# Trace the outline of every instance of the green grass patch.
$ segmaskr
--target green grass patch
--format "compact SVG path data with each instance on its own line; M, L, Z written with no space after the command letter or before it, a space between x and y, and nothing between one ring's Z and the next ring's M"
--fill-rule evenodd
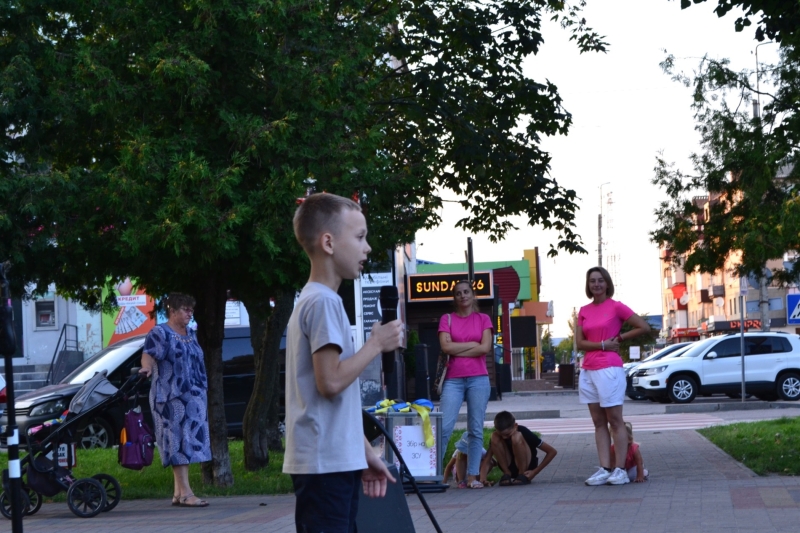
M759 475L777 474L786 475L800 475L800 418L784 418L779 419L711 427L698 431L724 451Z
M134 499L157 498L171 499L173 492L173 483L172 468L162 468L160 458L156 448L153 464L140 471L125 469L118 465L116 449L97 449L93 450L78 450L77 455L78 465L73 469L73 473L77 478L90 477L99 473L109 474L118 480L122 489L123 499L130 500ZM225 489L203 484L200 464L190 465L190 482L193 490L198 496L205 497L219 496L284 494L293 492L291 478L281 472L283 461L283 453L270 452L270 463L267 468L256 472L246 472L243 463L243 440L234 440L229 442L229 449L234 480L234 486ZM7 454L1 454L0 459L0 468L7 468ZM65 501L65 493L63 493L45 501ZM20 455L24 456L25 452L21 451Z

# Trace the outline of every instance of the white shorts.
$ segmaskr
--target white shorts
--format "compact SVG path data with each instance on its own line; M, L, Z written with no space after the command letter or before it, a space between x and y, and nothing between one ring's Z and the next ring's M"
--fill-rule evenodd
M599 403L600 407L604 408L617 406L623 404L627 385L625 373L623 367L610 367L596 370L581 370L579 381L579 396L580 402L584 404Z

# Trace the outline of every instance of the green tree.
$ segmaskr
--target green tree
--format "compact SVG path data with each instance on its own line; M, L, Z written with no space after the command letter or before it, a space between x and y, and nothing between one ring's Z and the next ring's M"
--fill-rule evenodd
M565 364L570 363L572 358L573 344L573 339L570 335L570 337L563 339L559 343L555 348L556 358L561 364Z
M796 103L800 97L800 60L796 46L800 8L797 3L784 1L732 2L720 0L717 10L721 17L734 6L743 7L746 14L735 22L739 31L751 24L750 19L759 16L756 38L763 40L765 36L780 41L780 62L776 65L761 64L757 70L732 71L727 60L703 59L692 75L686 75L678 69L671 55L661 65L676 80L692 88L696 130L700 133L702 151L691 155L693 173L685 173L659 155L653 183L666 190L668 199L661 204L656 213L660 228L651 233L652 240L673 250L674 261L684 261L683 268L687 271L712 272L723 267L732 252L741 252L739 275L761 274L766 260L782 258L786 252L800 250L800 200L798 190L797 148L800 141L800 123ZM793 260L769 275L777 282L789 282L799 279L800 266ZM707 211L692 197L708 195L710 207ZM747 108L759 100L764 102L763 111L756 106L752 115ZM769 281L762 277L762 287Z
M31 282L41 290L54 281L61 291L92 307L114 304L101 301L99 287L129 275L138 278L153 295L175 290L193 293L209 377L209 414L214 462L205 479L222 486L231 484L221 383L221 354L225 301L230 293L241 298L255 318L256 385L245 420L249 469L267 462L266 450L275 444L277 354L290 296L306 279L308 265L293 238L289 223L298 199L311 188L358 197L368 218L372 246L377 252L411 240L417 228L436 225L443 192L462 194L470 215L458 225L501 239L511 227L505 217L524 213L530 223L558 229L562 239L551 251L583 252L574 228L575 195L548 176L549 155L538 146L542 135L566 134L571 121L552 82L535 82L522 74L522 62L540 49L542 16L558 18L582 51L604 50L605 44L584 22L579 8L554 0L474 2L408 0L403 2L265 0L164 2L112 0L16 0L0 4L0 119L4 133L0 141L0 255L15 262L13 289L20 295ZM275 308L264 305L272 296Z
M740 32L749 27L756 21L755 32L755 37L759 42L768 39L780 42L787 38L791 40L800 26L800 4L794 0L717 0L718 4L714 11L720 18L737 8L743 12L734 22L736 32ZM693 4L704 3L708 0L681 0L682 9L688 8Z
M89 304L100 305L98 288L113 278L134 275L155 295L175 289L193 294L209 378L209 416L214 460L209 479L222 486L231 484L222 393L221 350L226 294L278 295L282 286L297 286L308 266L287 230L297 199L311 186L348 195L360 190L373 193L363 201L382 232L383 245L408 240L424 218L413 203L396 212L381 207L398 204L391 196L407 192L406 184L384 178L385 162L378 155L383 135L368 100L391 69L377 61L376 45L398 13L389 3L374 13L368 2L346 2L330 10L326 2L277 4L256 0L236 3L90 2L12 2L3 9L2 79L4 135L2 254L14 260L18 293L30 281L46 287L49 282Z
M552 338L551 334L548 327L542 336L541 343L541 348L542 352L548 351L553 351Z

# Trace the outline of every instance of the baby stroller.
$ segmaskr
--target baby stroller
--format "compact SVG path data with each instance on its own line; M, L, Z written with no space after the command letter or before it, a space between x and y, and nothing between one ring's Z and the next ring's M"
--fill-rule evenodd
M22 501L23 516L35 514L41 507L44 497L51 497L66 490L68 507L77 517L88 518L93 517L103 511L111 511L121 500L121 487L113 476L101 473L89 478L76 479L68 468L58 466L59 452L65 452L66 465L74 465L74 446L76 433L81 424L113 403L123 400L143 379L138 375L133 375L118 389L107 380L105 371L97 374L87 381L74 397L65 416L39 428L33 433L30 429L26 435L28 453L20 462L22 481ZM0 496L0 511L6 518L11 519L11 507L8 469L3 471L3 492Z

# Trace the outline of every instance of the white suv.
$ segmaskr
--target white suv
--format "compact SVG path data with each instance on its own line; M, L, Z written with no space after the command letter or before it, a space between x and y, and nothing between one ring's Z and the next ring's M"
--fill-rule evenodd
M642 392L649 398L662 402L690 403L699 394L723 393L734 395L741 392L742 362L739 333L710 338L695 343L680 356L642 364L632 378L632 385L637 392ZM744 334L746 394L753 394L761 400L772 401L779 399L794 401L800 399L800 336L793 334L760 332Z

